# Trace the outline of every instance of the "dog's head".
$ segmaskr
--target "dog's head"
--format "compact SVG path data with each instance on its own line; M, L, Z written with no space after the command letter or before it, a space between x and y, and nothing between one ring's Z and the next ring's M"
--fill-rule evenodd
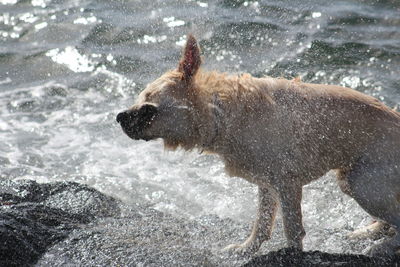
M201 64L200 51L195 38L190 34L177 69L166 73L147 86L140 94L136 103L129 109L118 114L116 120L121 125L124 132L131 138L137 140L141 139L146 141L158 138L163 138L166 146L170 148L174 148L184 143L188 139L193 139L196 134L197 128L193 110L194 104L194 95L195 87L194 80Z

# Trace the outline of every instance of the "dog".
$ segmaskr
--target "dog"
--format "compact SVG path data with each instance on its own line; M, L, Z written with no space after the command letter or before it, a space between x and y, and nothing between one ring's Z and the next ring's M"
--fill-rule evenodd
M146 87L140 94L136 103L130 108L118 114L116 119L125 133L134 140L146 140L163 139L165 148L173 150L180 147L186 150L196 149L219 155L224 162L227 173L231 176L241 177L258 186L258 213L250 235L244 243L229 245L227 249L242 253L255 253L262 243L270 238L278 206L281 210L287 246L302 250L302 240L305 235L302 222L301 200L303 186L333 170L337 172L337 180L342 191L355 199L358 204L379 222L376 228L389 224L396 232L395 236L369 249L371 255L394 255L400 246L400 237L397 230L400 226L400 114L372 97L351 89L338 86L305 83L298 79L290 80L270 77L256 78L248 74L235 75L201 70L200 49L194 36L189 35L177 68L167 72Z

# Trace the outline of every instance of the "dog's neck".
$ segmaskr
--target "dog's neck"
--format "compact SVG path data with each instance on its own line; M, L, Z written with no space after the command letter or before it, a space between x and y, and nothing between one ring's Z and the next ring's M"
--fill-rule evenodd
M246 74L242 76L229 76L223 73L213 72L201 72L196 76L195 89L196 94L195 99L196 110L201 110L196 117L195 121L198 122L198 126L197 130L198 134L198 141L196 145L201 151L206 151L219 154L223 151L220 151L222 147L226 147L226 143L229 135L229 124L233 120L235 120L230 113L229 108L233 103L232 99L226 97L234 91L234 95L241 95L239 91L241 87L240 83L241 79L253 79L250 75ZM243 103L236 103L240 105Z
M218 140L224 132L225 129L223 123L225 114L224 113L219 95L216 92L212 97L211 103L206 104L209 111L209 118L207 122L202 123L202 125L206 125L207 129L199 129L200 136L204 137L199 139L201 140L200 149L201 151L205 150L212 151L216 150L217 146Z
M264 121L268 121L268 117L274 113L275 106L274 97L274 91L281 88L288 88L292 82L285 79L276 79L268 77L262 78L257 78L253 77L249 74L235 75L228 75L224 73L199 71L201 72L196 75L195 82L196 102L197 107L200 111L195 121L198 121L198 139L197 146L204 150L220 154L232 152L220 150L229 147L237 147L240 142L235 141L239 132L248 130L248 120L249 116L261 117ZM231 142L235 142L235 146L227 144Z
M190 97L190 101L194 107L193 110L193 121L196 125L192 136L183 140L177 141L173 147L180 146L187 150L197 148L201 151L207 151L220 154L227 151L221 151L221 148L228 147L226 143L235 138L237 131L241 131L241 126L247 125L246 116L257 114L261 108L263 113L273 106L269 88L274 88L275 79L269 78L255 78L248 74L236 75L228 75L224 73L212 72L206 72L200 70L195 79L191 89L193 93ZM238 122L238 118L242 118L242 121ZM271 105L266 104L271 103Z

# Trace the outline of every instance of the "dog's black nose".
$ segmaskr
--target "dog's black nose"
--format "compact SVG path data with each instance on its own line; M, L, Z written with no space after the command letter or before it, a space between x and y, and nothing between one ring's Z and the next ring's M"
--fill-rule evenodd
M130 117L129 113L126 111L119 113L116 118L116 121L119 123L127 121Z

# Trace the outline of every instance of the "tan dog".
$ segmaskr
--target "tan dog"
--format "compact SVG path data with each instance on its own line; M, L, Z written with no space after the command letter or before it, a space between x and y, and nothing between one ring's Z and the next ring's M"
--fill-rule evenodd
M201 64L200 51L194 36L189 36L178 69L167 72L148 86L140 95L136 105L118 115L117 120L130 138L148 140L162 138L166 147L172 149L179 147L189 150L195 148L218 154L224 160L229 176L239 176L259 186L259 202L258 215L250 237L242 244L227 247L243 252L251 253L257 251L262 243L270 238L278 205L281 207L285 234L289 245L302 250L302 240L305 234L302 223L301 203L303 186L320 177L333 168L337 171L339 184L342 190L351 196L370 214L396 228L400 227L400 114L392 110L374 98L353 90L337 86L302 83L302 81L270 78L255 78L249 75L230 75L199 70ZM371 250L372 254L393 254L400 246L400 238L398 234Z

